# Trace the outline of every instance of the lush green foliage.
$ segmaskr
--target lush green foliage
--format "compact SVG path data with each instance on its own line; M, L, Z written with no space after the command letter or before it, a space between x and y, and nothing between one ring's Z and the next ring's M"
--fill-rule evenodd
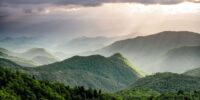
M148 88L144 89L135 89L124 92L120 92L115 95L122 96L120 97L124 100L199 100L200 98L200 91L190 91L188 92L180 90L181 91L173 92L169 92L160 94L150 89L146 89Z
M117 92L116 95L123 97L124 100L134 100L143 99L141 100L145 99L148 99L153 96L154 97L158 96L161 94L159 93L158 92L151 89L145 88L134 88L132 89L127 89Z
M149 100L200 100L200 91L197 91L185 92L181 90L177 92L172 93L174 92L166 93L162 94L156 97L150 97Z
M87 100L115 100L116 98L111 96L107 94L102 94L100 89L99 91L91 89L92 88L86 89L83 87L79 87L71 88L60 83L51 83L47 81L41 81L37 80L33 77L31 77L23 73L9 69L0 68L0 99L3 100Z
M180 90L188 91L195 90L200 90L200 78L196 77L187 76L182 74L168 73L156 73L156 74L148 76L144 78L138 80L138 81L131 85L132 88L139 87L143 87L151 89L157 91L161 93L170 92L176 92Z
M124 90L117 92L116 95L120 96L125 100L199 100L200 98L200 89L200 78L196 77L188 76L182 74L166 73L156 73L156 74L148 76L145 77L140 79L133 84L131 86Z

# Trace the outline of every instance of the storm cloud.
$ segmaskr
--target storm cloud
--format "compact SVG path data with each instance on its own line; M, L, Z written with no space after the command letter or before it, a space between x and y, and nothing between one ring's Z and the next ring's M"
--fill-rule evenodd
M175 4L187 1L188 2L192 2L199 3L199 1L197 0L1 0L0 3L1 4L54 4L58 5L56 4L63 5L73 5L90 6L95 6L100 5L104 3L134 3L151 4Z

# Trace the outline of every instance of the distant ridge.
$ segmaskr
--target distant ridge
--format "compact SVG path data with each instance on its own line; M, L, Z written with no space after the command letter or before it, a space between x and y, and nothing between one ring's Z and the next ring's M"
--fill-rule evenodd
M161 57L170 50L176 48L178 48L184 46L199 46L200 44L200 34L192 32L184 31L166 31L147 36L140 36L135 38L118 41L106 47L101 49L94 52L92 52L96 54L111 55L118 52L122 54L127 57L130 61L134 62L134 64L141 67L141 69L147 72L157 72L157 70L153 70L152 68L154 65L160 58Z

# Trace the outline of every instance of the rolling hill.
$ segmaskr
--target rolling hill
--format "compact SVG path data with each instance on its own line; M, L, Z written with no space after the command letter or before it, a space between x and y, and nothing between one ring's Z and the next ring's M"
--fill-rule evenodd
M106 47L101 49L94 52L92 53L96 54L111 55L114 53L118 52L123 54L124 55L131 61L138 66L140 66L143 71L150 72L155 72L158 70L152 70L153 66L149 66L153 64L153 63L157 63L157 59L158 61L162 55L166 53L170 50L172 49L181 47L186 46L199 46L200 44L200 34L191 32L183 31L177 31L179 32L173 31L165 31L159 33L147 36L142 36L130 39L129 39L118 41Z
M120 54L116 54L114 55L106 58L106 57L98 55L86 56L87 57L79 56L75 56L71 58L67 59L63 61L47 65L37 67L37 68L28 69L30 74L34 75L41 79L55 81L63 82L67 85L74 86L84 86L88 88L102 89L104 91L111 91L113 92L121 89L124 88L134 82L138 79L144 75L128 62L129 61Z

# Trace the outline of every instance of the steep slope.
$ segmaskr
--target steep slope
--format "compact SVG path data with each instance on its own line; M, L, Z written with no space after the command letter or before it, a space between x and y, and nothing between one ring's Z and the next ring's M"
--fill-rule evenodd
M43 65L53 63L58 61L58 59L44 56L37 56L32 59L32 60L36 62L41 65Z
M196 68L200 66L200 46L193 46L189 47L182 47L173 49L168 52L160 59L159 60L157 64L153 65L154 66L153 69L158 71L167 72L165 71L171 72L182 73L190 69L192 69Z
M196 69L189 70L183 73L186 75L198 77L200 77L200 68L198 67L199 68L194 68Z
M131 83L135 82L135 81L141 77L142 77L142 75L139 71L134 69L134 67L129 64L128 60L119 54L116 54L112 56L107 58L99 55L94 55L85 57L79 56L75 56L66 60L48 65L38 67L31 70L30 73L33 74L42 79L57 81L59 81L71 86L80 86L91 87L97 89L101 89L105 91L116 91L120 89L124 88Z
M200 90L200 78L196 77L189 76L181 74L167 73L156 73L158 74L151 75L140 79L130 86L129 88L148 88L156 91L160 93L171 92L179 91L180 90L187 91Z
M123 54L124 55L138 66L139 66L143 69L142 70L149 72L152 68L154 66L148 66L151 64L155 62L165 53L172 49L184 46L199 46L200 44L200 34L191 32L183 31L176 32L174 31L167 31L147 36L136 37L136 38L119 41L116 42L102 49L98 50L95 52L94 53L106 55L110 55L114 53L119 52ZM153 69L151 72L155 72Z

